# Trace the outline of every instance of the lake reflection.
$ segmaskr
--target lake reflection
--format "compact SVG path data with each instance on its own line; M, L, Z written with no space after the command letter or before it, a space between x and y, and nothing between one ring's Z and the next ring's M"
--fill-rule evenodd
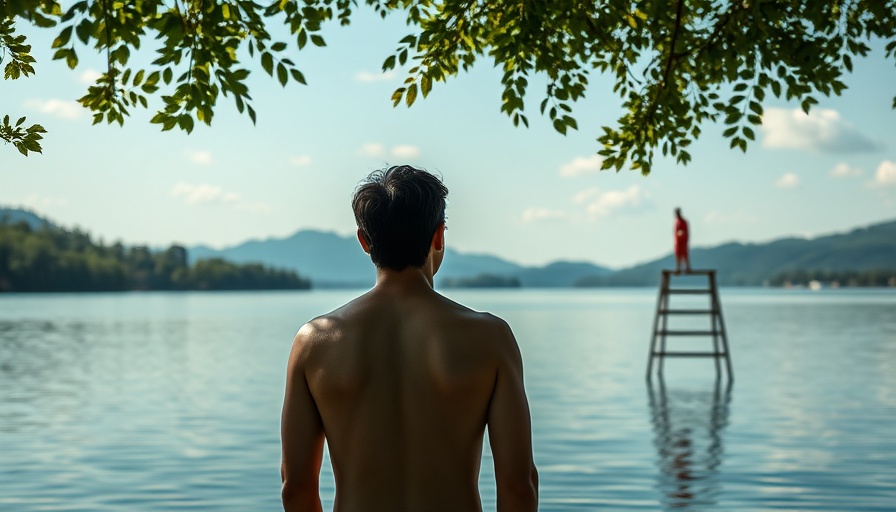
M731 384L717 379L711 389L667 388L661 376L657 382L648 382L648 395L651 421L654 429L654 443L657 449L658 483L661 503L668 509L682 509L714 507L718 504L717 498L721 490L720 467L723 461L723 431L728 424Z

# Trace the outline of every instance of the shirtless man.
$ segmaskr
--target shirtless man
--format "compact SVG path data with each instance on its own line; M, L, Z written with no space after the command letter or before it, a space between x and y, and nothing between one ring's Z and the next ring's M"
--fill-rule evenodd
M282 449L282 499L286 511L320 511L319 474L326 437L336 483L335 511L481 511L478 480L484 431L487 427L494 460L498 510L518 512L537 510L537 475L532 456L530 416L524 388L521 354L509 326L499 318L467 309L433 290L433 276L443 261L446 189L437 177L406 165L372 173L357 190L352 201L360 243L378 269L374 289L345 305L304 325L296 335L289 360L281 429Z

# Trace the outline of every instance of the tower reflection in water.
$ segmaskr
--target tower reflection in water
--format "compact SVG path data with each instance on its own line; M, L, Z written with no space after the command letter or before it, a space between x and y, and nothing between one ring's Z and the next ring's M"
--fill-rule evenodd
M655 436L653 440L658 452L657 463L660 471L658 477L658 488L661 493L661 502L665 509L703 509L717 505L717 497L721 489L719 471L723 458L722 433L729 420L730 384L717 380L707 389L667 389L661 376L658 382L648 382L649 401Z

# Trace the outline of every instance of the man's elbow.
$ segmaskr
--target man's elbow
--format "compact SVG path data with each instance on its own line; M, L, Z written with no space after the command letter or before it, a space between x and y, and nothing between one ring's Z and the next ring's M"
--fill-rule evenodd
M537 510L538 502L538 475L537 470L533 464L528 474L522 472L518 477L498 482L498 509L500 512L509 511L533 511Z
M317 512L321 511L322 507L317 489L307 485L297 485L288 481L284 481L281 491L281 498L285 512L304 512L308 511Z

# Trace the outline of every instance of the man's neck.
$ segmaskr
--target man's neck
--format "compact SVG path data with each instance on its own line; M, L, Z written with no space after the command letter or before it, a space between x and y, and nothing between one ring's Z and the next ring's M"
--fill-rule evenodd
M375 288L382 290L392 290L404 292L408 292L427 289L433 291L433 276L425 267L409 267L401 271L388 269L378 268Z

